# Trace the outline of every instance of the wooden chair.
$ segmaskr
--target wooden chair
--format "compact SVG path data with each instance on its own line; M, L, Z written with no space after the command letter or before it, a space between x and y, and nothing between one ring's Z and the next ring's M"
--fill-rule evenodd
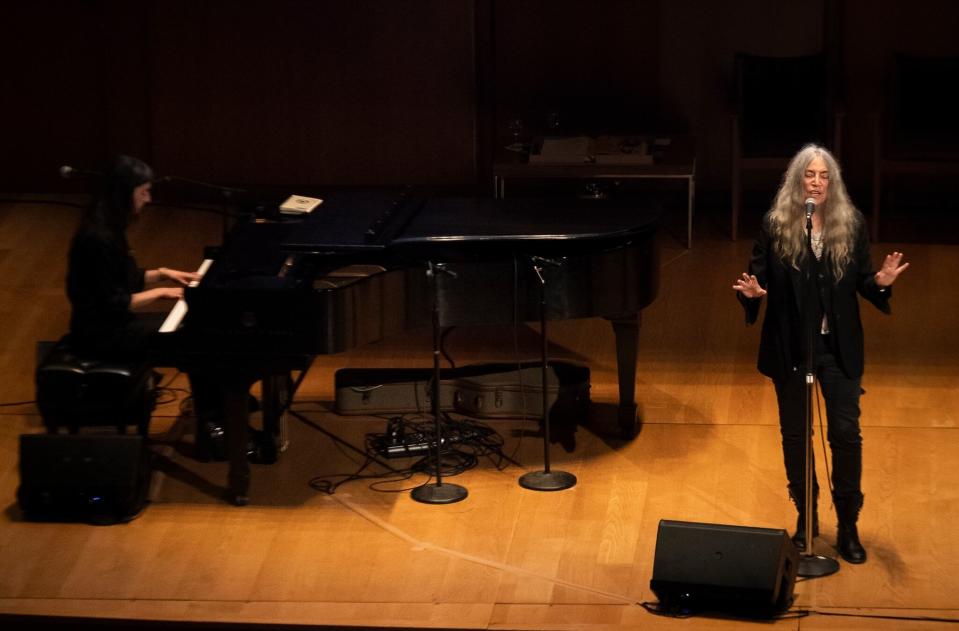
M770 57L737 53L735 60L733 93L735 110L731 117L732 137L731 176L731 238L737 240L742 202L742 181L745 173L751 171L782 173L791 158L803 145L812 142L826 146L838 157L841 152L842 112L831 86L825 55L821 54L787 57Z
M959 176L959 57L925 57L897 54L893 58L888 71L884 105L874 116L873 197L871 223L872 239L877 242L880 236L880 213L883 199L882 190L889 176L919 174L939 176Z

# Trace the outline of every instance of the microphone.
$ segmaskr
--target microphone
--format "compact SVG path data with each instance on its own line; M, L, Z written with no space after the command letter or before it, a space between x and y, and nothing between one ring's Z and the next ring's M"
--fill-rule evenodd
M816 209L816 203L814 199L810 197L805 200L806 216L807 223L809 222Z
M68 179L79 176L102 176L102 173L95 171L80 169L67 165L63 165L58 170L61 178Z

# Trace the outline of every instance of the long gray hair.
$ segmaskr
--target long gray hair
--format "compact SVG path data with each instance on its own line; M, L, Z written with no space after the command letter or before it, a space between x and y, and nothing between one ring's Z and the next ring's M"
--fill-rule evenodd
M842 277L844 268L850 261L853 255L855 235L861 216L850 200L843 180L840 167L836 159L826 148L813 144L807 144L792 159L787 169L768 215L769 227L773 237L775 250L785 264L798 269L807 254L805 231L804 201L806 196L804 186L804 173L810 163L816 158L822 158L827 167L829 180L827 199L818 209L823 215L823 250L825 259L837 281Z

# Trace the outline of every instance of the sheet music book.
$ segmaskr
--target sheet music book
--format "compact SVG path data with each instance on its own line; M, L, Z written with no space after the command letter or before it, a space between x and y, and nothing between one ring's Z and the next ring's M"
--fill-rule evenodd
M309 214L316 208L323 203L322 199L308 197L297 195L292 195L280 205L280 210L281 214L298 215Z

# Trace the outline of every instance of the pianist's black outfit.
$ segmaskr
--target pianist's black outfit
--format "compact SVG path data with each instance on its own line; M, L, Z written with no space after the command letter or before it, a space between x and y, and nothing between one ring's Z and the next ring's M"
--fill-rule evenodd
M133 294L144 291L146 271L138 266L127 241L126 230L133 214L132 197L134 189L154 179L151 168L135 158L119 156L104 181L101 194L86 211L70 245L66 289L72 308L70 326L70 344L78 354L92 357L133 362L145 362L173 355L180 341L177 334L160 334L158 330L166 314L148 312L135 314L130 307ZM196 437L197 456L204 460L212 457L225 458L225 454L215 453L226 448L211 443L211 436L221 435L222 416L215 391L205 380L191 374L190 379L195 411L199 419Z
M153 318L137 317L130 309L131 295L143 291L145 270L138 267L129 249L125 234L112 233L97 221L83 221L73 240L70 250L67 280L67 293L72 305L70 329L71 344L82 354L120 359L145 360L159 325Z
M821 322L825 313L829 333L817 335L814 366L825 402L827 418L827 436L832 454L834 500L841 524L845 519L854 525L863 500L860 483L862 470L862 446L859 402L864 362L863 339L857 292L885 313L890 313L891 287L881 288L876 284L863 217L857 212L853 255L837 282L826 261L825 251L821 258L812 257L815 293L820 299L812 306L814 322ZM790 494L801 513L796 537L805 538L803 518L805 450L805 347L802 272L787 264L777 255L767 212L753 249L748 270L768 292L758 358L758 371L773 380L777 394L784 458ZM750 299L737 294L745 309L747 325L757 320L761 298ZM818 495L817 482L814 486L814 497Z

